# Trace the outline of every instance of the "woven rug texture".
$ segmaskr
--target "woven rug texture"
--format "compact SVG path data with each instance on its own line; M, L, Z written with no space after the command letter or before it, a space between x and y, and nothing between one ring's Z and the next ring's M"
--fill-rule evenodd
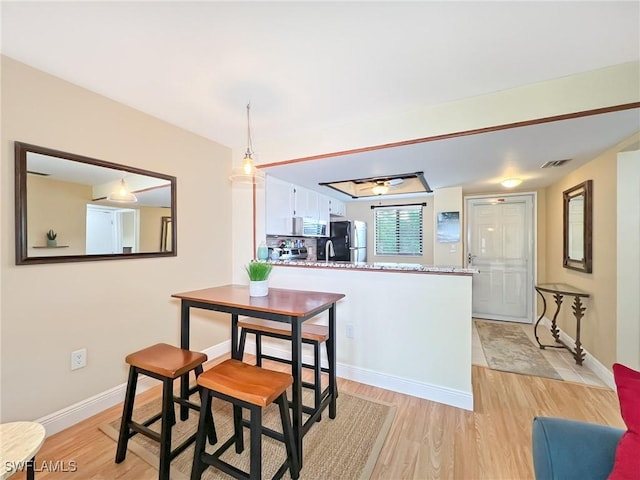
M328 410L324 410L321 421L313 425L303 440L304 462L300 475L302 480L330 480L369 479L394 417L396 407L390 404L340 392L337 401L337 419L329 419ZM213 398L214 421L219 441L215 446L207 445L206 451L210 453L233 434L232 409L229 403ZM283 443L262 435L263 461L263 478L271 478L287 457ZM127 457L133 453L158 469L159 444L139 434L129 440ZM189 480L192 465L194 445L193 444L171 462L171 478L177 480ZM222 459L245 471L249 470L249 429L244 427L245 449L241 455L236 454L233 445L222 455ZM173 429L172 438L173 448L197 429L197 412L192 411L187 421L178 421ZM134 407L134 421L142 422L160 411L160 398ZM263 424L277 431L282 432L278 407L273 403L263 411ZM99 427L101 431L117 442L120 423L119 419ZM201 478L208 480L231 478L212 467L208 467ZM312 405L312 394L305 389L303 394L304 404ZM160 425L159 421L149 427L159 432ZM190 397L195 403L199 403L197 395ZM288 469L283 478L290 479ZM176 419L180 418L176 405ZM248 420L248 411L245 416Z
M506 322L492 322L476 320L474 321L489 368L496 370L527 375L538 376L561 380L563 379L542 354L539 348L524 331L520 325Z

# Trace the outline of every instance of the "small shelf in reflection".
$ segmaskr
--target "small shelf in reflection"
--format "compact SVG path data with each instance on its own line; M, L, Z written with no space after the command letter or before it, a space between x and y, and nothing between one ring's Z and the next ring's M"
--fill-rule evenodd
M46 249L65 248L66 248L70 247L67 245L63 245L49 246L43 245L45 246L34 246L31 248Z

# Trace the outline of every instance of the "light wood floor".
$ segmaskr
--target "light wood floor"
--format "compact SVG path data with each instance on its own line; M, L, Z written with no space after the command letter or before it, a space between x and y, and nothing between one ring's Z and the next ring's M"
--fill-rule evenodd
M373 479L533 479L530 437L533 416L554 416L624 427L619 412L616 394L608 389L567 382L500 372L473 365L472 371L475 411L470 412L346 380L339 379L339 391L355 393L398 405L396 416L372 475ZM77 473L37 472L37 480L66 479L104 479L151 480L157 478L157 471L130 452L122 465L114 464L115 443L98 430L98 426L121 416L120 404L47 439L37 458L38 465L42 460L67 462L74 460L77 464ZM141 400L161 395L158 387L141 394ZM281 365L265 362L265 366L281 369ZM330 421L327 416L321 421ZM11 478L23 479L20 475Z

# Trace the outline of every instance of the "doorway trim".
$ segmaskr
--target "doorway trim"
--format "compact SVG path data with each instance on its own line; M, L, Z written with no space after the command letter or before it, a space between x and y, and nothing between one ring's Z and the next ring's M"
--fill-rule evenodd
M529 307L528 316L529 324L533 324L536 318L537 307L537 301L534 287L537 283L538 259L538 196L536 191L528 191L524 192L513 192L502 194L484 194L474 195L472 194L463 196L464 210L464 256L463 261L466 268L473 268L473 266L469 266L468 258L469 252L469 237L470 233L469 228L469 205L470 201L494 198L518 197L531 196L532 208L530 231L530 237L532 261L530 263L531 267L528 273L532 282L530 292L528 292L528 303Z

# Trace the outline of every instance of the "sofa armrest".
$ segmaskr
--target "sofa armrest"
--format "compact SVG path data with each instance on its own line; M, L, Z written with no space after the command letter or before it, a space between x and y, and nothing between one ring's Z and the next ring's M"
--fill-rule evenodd
M535 476L537 480L569 480L606 479L612 470L617 445L624 431L613 427L593 424L572 420L556 418L535 417L533 421L532 434L532 445Z

